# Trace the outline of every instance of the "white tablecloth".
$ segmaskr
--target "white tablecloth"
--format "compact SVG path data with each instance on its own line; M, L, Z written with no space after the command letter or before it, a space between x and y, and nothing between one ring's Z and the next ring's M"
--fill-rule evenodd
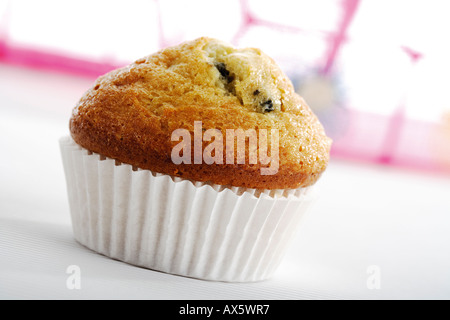
M64 177L58 146L59 137L68 133L68 121L72 107L80 96L92 84L92 79L1 65L0 67L0 299L450 299L450 178L436 175L341 161L334 159L318 184L320 197L304 219L298 234L274 277L266 281L255 283L227 283L203 281L161 273L136 267L98 255L75 242L72 235ZM80 276L79 289L69 289L68 281L73 274L67 273L69 266L79 266Z

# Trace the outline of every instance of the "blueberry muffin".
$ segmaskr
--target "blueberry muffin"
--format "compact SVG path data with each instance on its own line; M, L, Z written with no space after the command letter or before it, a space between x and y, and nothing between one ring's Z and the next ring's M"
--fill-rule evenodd
M89 150L136 167L195 181L207 181L221 185L262 189L293 189L313 185L327 166L331 141L325 134L323 127L303 99L296 93L290 81L272 59L258 49L236 49L222 42L207 38L200 38L159 52L138 60L130 65L111 72L99 78L94 85L82 98L74 110L70 123L71 134L76 143ZM225 151L222 163L187 163L175 164L171 159L171 153L175 143L170 136L175 129L183 128L194 134L194 121L201 121L203 129L217 129L225 136L226 130L235 129L277 130L279 137L279 162L276 174L260 175L264 163L250 163L247 151L245 163L238 163L236 151L234 161L227 161ZM207 143L203 141L203 150Z
M331 141L325 134L323 127L302 98L296 94L291 83L271 58L257 49L238 49L214 39L201 38L160 51L100 77L78 102L70 119L70 135L60 140L74 235L77 241L100 254L134 265L173 274L207 280L239 282L264 280L272 276L296 232L302 217L313 198L313 186L327 166Z

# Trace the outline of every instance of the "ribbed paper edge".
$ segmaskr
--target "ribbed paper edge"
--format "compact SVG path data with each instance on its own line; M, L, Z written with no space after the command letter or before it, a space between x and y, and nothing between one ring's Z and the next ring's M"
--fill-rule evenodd
M208 280L236 282L261 281L272 276L297 229L301 217L313 198L310 188L274 191L224 187L179 179L145 170L133 170L132 166L118 163L82 148L69 137L59 139L65 173L74 235L77 241L89 248L106 256L135 265L168 273Z

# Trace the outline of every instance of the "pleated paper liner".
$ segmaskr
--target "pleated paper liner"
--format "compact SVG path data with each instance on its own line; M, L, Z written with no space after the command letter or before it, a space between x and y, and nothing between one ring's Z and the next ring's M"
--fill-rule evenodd
M123 164L88 151L77 145L69 136L59 140L66 178L73 230L76 240L85 246L106 256L134 265L173 274L208 280L235 282L260 281L271 277L277 268L298 227L300 219L313 199L311 188L272 191L240 188L230 188L185 180L145 170L133 170L131 165Z

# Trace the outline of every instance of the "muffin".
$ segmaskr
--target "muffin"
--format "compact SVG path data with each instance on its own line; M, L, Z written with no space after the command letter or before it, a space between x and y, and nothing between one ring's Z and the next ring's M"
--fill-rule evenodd
M312 187L327 167L331 142L317 118L300 96L296 94L290 81L273 60L258 49L250 48L238 49L218 40L204 37L167 48L99 78L75 106L70 121L70 136L60 139L75 238L82 244L106 256L149 269L201 279L227 281L259 281L272 276L298 227L298 222L313 198Z

